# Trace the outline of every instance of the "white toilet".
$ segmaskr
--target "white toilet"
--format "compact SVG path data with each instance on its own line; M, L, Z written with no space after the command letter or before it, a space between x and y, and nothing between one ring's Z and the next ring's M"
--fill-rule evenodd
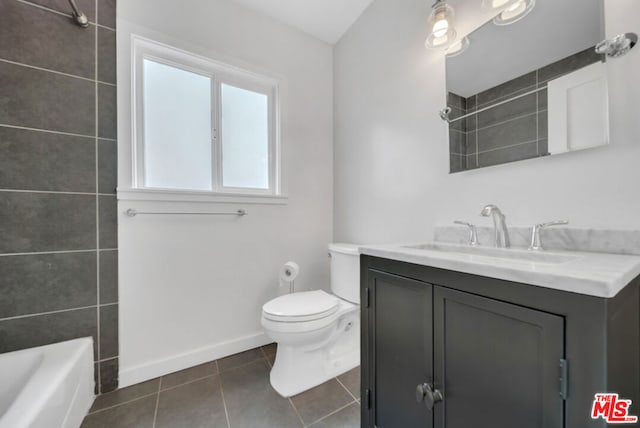
M349 244L329 244L329 251L331 262L331 295L323 290L296 292L278 297L263 305L262 324L267 335L277 343L277 354L270 376L271 385L280 395L287 397L297 394L320 384L359 365L360 361L359 251L357 246Z

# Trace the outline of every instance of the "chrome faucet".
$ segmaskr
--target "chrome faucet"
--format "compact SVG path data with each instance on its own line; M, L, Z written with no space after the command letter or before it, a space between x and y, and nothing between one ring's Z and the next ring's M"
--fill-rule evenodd
M494 225L495 239L495 246L499 248L510 248L510 242L509 235L504 214L500 210L497 206L491 204L484 207L480 214L482 216L487 217L491 216L493 220Z

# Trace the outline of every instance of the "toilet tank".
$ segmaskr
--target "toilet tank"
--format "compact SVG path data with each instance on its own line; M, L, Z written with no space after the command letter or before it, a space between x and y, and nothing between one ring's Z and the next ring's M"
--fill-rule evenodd
M329 245L330 264L331 274L331 291L337 296L356 304L360 304L360 279L359 246L352 244L334 243Z

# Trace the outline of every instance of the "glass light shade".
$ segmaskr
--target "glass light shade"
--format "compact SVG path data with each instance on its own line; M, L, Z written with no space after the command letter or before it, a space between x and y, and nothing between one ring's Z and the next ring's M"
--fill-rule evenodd
M470 44L470 41L468 37L465 37L450 45L446 50L446 56L450 58L460 55L467 50Z
M509 25L514 23L522 19L530 13L533 9L535 5L535 0L518 0L518 1L510 5L506 8L497 16L493 20L494 24L499 25Z
M453 8L443 1L439 1L434 5L428 20L428 36L425 42L425 46L428 48L445 48L455 41L457 34L454 25L454 21L455 13Z
M486 10L493 11L500 11L505 9L509 7L513 4L519 2L519 0L482 0L482 8Z

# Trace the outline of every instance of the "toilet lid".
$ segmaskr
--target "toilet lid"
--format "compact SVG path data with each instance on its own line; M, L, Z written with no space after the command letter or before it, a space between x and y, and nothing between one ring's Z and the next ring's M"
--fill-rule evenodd
M316 291L297 292L278 297L266 303L263 307L263 313L266 318L276 321L289 322L296 322L316 320L326 317L337 311L339 303L337 298L321 290L314 290Z

